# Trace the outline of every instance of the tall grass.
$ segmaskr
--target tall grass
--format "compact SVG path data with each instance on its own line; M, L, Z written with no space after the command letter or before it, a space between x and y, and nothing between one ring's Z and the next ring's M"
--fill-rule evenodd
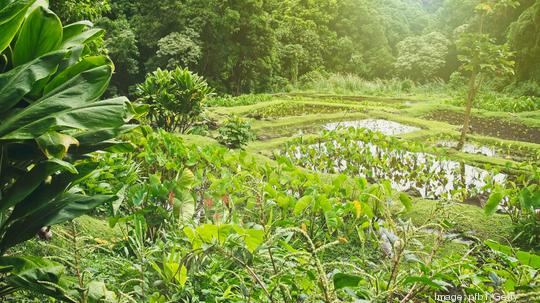
M367 80L353 74L332 74L326 75L315 73L304 77L296 87L296 91L301 91L318 93L339 94L369 95L372 96L400 96L424 94L437 94L446 93L446 88L443 81L436 81L426 84L416 84L409 80L404 80L395 78L391 79L381 79Z

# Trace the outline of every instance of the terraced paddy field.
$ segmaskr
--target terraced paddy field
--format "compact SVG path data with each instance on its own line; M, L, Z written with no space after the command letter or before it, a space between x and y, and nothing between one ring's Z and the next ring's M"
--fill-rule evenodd
M219 121L230 115L236 115L250 119L257 139L249 144L245 150L273 159L283 156L287 157L296 165L320 172L365 177L372 182L388 180L394 189L406 192L415 197L436 200L450 200L479 207L484 206L493 188L499 186L511 186L515 179L525 178L528 164L540 164L540 112L526 112L517 114L501 112L473 111L471 131L467 142L461 150L456 149L463 119L463 110L436 100L421 100L417 99L327 95L298 93L273 95L260 102L246 106L214 107L210 109L212 117Z
M526 112L517 114L500 112L473 111L472 127L467 146L461 152L454 148L460 133L463 117L461 108L447 105L437 101L400 98L391 98L356 96L314 95L304 93L290 95L284 94L276 95L263 102L247 106L219 107L210 108L211 116L219 121L231 114L242 116L251 120L253 129L258 139L248 145L247 150L269 155L289 141L298 136L315 136L325 130L350 127L367 129L392 136L404 142L417 142L438 148L437 153L442 153L454 159L473 164L488 164L507 169L507 163L516 164L525 161L539 162L540 156L540 112Z

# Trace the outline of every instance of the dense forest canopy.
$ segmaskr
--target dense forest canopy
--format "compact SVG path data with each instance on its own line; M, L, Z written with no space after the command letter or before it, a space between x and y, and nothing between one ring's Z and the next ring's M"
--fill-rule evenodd
M146 74L158 68L167 69L187 67L205 77L221 93L237 94L255 92L281 91L315 73L333 73L354 74L366 79L401 77L422 83L440 79L448 80L451 74L458 70L459 62L455 44L461 32L469 30L468 25L475 22L475 1L467 0L341 0L285 0L227 0L164 0L154 1L132 0L106 0L66 1L51 0L52 7L64 15L62 20L69 20L89 18L108 31L103 43L117 67L113 82L119 93L129 93L134 84L141 82ZM508 43L515 53L516 75L498 79L504 87L516 82L539 81L540 35L540 2L532 0L520 0L519 5L501 10L486 20L486 30L499 44Z

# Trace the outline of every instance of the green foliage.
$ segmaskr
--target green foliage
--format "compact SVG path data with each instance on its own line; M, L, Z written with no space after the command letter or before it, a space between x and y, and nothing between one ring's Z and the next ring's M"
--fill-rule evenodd
M448 51L448 47L450 43L441 33L433 32L422 36L406 38L397 45L399 55L396 60L395 67L397 73L403 77L418 81L427 81L432 79L439 75L441 70L445 64Z
M373 96L398 96L414 94L437 94L446 93L445 85L442 81L414 85L410 79L401 80L397 78L389 79L382 79L368 80L353 74L334 74L312 73L302 78L298 86L299 90L304 91L322 93L350 95Z
M239 117L229 117L218 130L219 134L218 138L217 138L220 143L230 148L243 148L247 143L255 138L255 137L251 129L251 126L249 122Z
M210 107L229 107L249 105L258 104L258 103L271 101L274 98L270 95L264 94L258 94L254 95L249 93L249 95L233 96L228 95L224 96L215 96L207 100L207 105Z
M137 44L137 38L129 22L124 18L120 18L113 20L106 18L100 18L98 25L106 30L104 44L111 59L115 64L115 74L113 75L112 82L115 86L123 92L127 92L129 84L129 79L131 79L138 74L140 70L139 63L139 59L140 53Z
M99 100L106 88L113 72L113 65L108 58L101 56L89 56L88 44L101 35L101 30L91 28L91 23L83 22L63 26L57 16L44 5L39 3L29 8L34 1L16 1L0 9L0 24L22 17L6 45L12 45L1 54L7 60L6 69L0 75L0 100L2 121L0 125L0 174L2 181L0 188L0 252L3 256L16 245L32 238L43 228L69 221L114 198L114 194L108 195L85 196L77 190L77 185L95 170L96 163L86 159L90 153L98 151L113 151L124 144L113 138L133 127L123 125L137 113L126 98ZM72 301L62 287L69 289L73 287L62 278L62 267L50 262L31 257L26 258L14 256L2 258L3 273L7 279L2 281L2 296L22 288L65 300Z
M62 19L71 22L76 22L82 20L89 20L94 21L98 20L101 16L110 11L111 8L109 0L50 0L49 2L52 10L56 12Z
M182 69L178 67L173 70L163 70L159 69L148 75L144 83L137 86L138 101L149 106L148 119L152 125L159 127L171 132L176 131L183 133L187 132L194 124L201 115L205 101L211 95L213 91L203 78L191 72L187 69Z
M160 39L157 44L158 48L155 59L149 64L155 68L157 67L167 69L173 69L177 67L186 67L191 69L195 68L202 55L202 51L200 45L198 33L190 29L182 33L174 32Z
M536 2L525 10L517 20L509 27L508 36L509 43L514 51L516 51L516 72L519 80L532 80L539 84L540 80L540 64L537 59L540 55L540 46L538 42L540 38L540 3Z
M540 97L524 96L518 96L520 97L499 93L484 89L477 96L474 101L473 106L475 108L497 112L497 111L504 112L511 112L515 113L531 111L535 111L540 109ZM447 101L447 103L458 106L464 106L464 99L462 94L457 94L452 99Z

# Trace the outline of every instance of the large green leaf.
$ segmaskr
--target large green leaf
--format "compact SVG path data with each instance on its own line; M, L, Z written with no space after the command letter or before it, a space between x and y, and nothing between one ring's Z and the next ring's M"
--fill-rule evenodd
M58 51L40 57L24 65L22 65L6 73L0 75L0 113L6 112L19 102L25 95L31 91L35 84L35 82L46 78L55 72L58 65L65 56L67 52L65 51Z
M0 54L8 47L15 36L24 20L27 8L35 1L31 0L25 0L23 1L15 1L8 4L3 4L0 9Z
M313 197L311 196L305 196L301 198L296 202L293 213L296 215L298 215L302 213L313 201Z
M60 46L60 48L65 49L69 49L82 44L87 44L104 35L104 30L100 29L89 29L66 39Z
M55 159L40 163L35 166L26 174L18 178L14 184L6 191L0 200L0 212L6 211L6 210L20 202L33 192L45 179L52 174L61 170L67 170L75 173L76 171L74 166L69 163Z
M69 80L73 78L79 74L85 71L95 68L108 65L112 66L110 59L104 56L93 56L91 57L86 57L76 64L72 65L65 69L57 75L45 86L44 90L44 94L47 94Z
M412 204L412 200L409 195L406 195L408 194L402 192L402 193L399 194L399 198L400 202L404 205L407 211L409 211L411 210L413 206Z
M535 254L519 250L506 245L501 244L492 240L486 240L484 243L493 250L504 254L508 256L515 257L522 265L526 265L531 267L535 269L540 269L540 256Z
M44 7L40 6L31 13L23 24L15 45L13 56L13 65L18 66L28 62L40 56L57 49L62 41L62 25L60 19L51 11Z
M45 96L24 109L9 117L0 126L0 142L3 139L33 139L43 134L52 128L59 129L62 127L67 128L78 128L79 124L84 124L85 116L73 117L66 117L73 110L79 109L79 112L86 107L106 107L105 103L97 105L96 101L104 91L110 79L112 71L110 66L102 66L84 72L80 74L51 91ZM125 103L127 99L116 99L108 104L114 104ZM106 115L107 109L102 113ZM105 124L100 127L107 127Z
M502 192L500 190L496 190L490 195L484 207L484 210L487 215L492 215L496 212L497 208L504 197Z
M78 145L79 143L76 139L71 136L57 132L53 131L49 131L37 138L36 137L36 142L47 158L54 158L63 159L67 152L69 148L73 145Z
M88 28L93 27L93 23L89 21L85 20L66 25L63 29L63 42L74 37L75 36L80 34L85 30Z
M359 284L362 280L362 278L358 276L349 274L341 273L337 273L333 275L333 280L335 289L340 289L348 287L351 288L358 287Z
M35 236L41 227L46 226L50 226L68 221L87 213L96 207L115 198L114 196L93 196L91 197L75 194L66 193L59 196L50 202L43 201L47 205L38 212L33 212L27 216L21 217L11 224L6 231L0 243L0 251L4 253L7 248L28 240Z
M6 283L15 288L20 288L66 301L73 302L66 297L59 285L64 271L64 267L57 263L42 258L31 256L25 257L0 257L0 266L7 275L5 279Z
M24 126L5 136L0 139L28 139L42 135L50 129L93 129L99 127L117 127L127 122L130 118L131 109L129 101L123 97L112 99L106 101L96 102L82 107L71 109L48 115Z

